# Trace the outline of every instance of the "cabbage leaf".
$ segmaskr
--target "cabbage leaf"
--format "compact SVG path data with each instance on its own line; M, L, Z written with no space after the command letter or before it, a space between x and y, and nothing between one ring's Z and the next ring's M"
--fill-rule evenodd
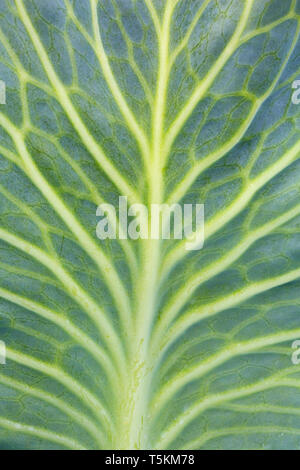
M300 107L292 98L300 76L300 0L30 0L0 0L0 81L5 84L5 98L0 105L0 340L6 345L6 362L0 365L0 448L5 449L300 449L300 367L292 362L293 343L300 338ZM205 204L205 242L202 250L186 251L184 240L138 239L123 238L100 240L96 237L97 207L105 202L117 208L120 195L127 197L130 204Z

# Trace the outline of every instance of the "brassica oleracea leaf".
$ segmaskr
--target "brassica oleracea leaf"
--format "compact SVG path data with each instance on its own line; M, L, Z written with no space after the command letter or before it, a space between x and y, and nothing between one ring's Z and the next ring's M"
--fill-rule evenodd
M50 0L0 0L0 80L3 85L0 109L0 339L5 348L5 360L0 365L0 449L300 449L300 367L291 359L300 338L300 106L295 95L300 74L300 0ZM150 209L153 204L205 204L205 240L202 250L186 250L186 240L118 237L101 240L96 236L97 208L105 203L115 207L118 218L119 196Z

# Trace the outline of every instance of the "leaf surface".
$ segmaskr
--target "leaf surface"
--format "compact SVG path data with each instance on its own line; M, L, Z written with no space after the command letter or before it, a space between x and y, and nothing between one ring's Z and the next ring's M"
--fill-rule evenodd
M0 104L0 339L6 343L6 365L0 365L0 448L10 449L299 449L300 419L300 368L291 362L292 343L300 337L300 201L300 107L292 103L293 83L300 75L300 0L284 0L0 0L0 79L6 83L6 104ZM119 196L126 196L129 204L205 204L205 243L202 250L186 251L185 240L121 239L100 241L96 236L96 207L105 202L118 208Z

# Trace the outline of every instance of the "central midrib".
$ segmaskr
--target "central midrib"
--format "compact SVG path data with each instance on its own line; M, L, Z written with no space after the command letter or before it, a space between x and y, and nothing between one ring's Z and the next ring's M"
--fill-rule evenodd
M160 266L161 240L149 239L141 241L141 267L139 272L140 278L136 284L137 288L136 296L137 300L135 319L135 328L129 369L130 377L128 381L128 387L125 399L128 403L124 403L127 417L123 415L123 426L121 442L122 447L128 449L147 449L151 446L148 428L149 420L148 407L154 362L149 356L149 343L153 321L156 314ZM174 3L167 1L159 41L159 63L156 94L153 112L151 144L151 161L149 167L148 182L149 180L148 212L151 218L151 210L152 204L161 204L163 200L163 176L162 169L164 165L164 124L168 77L169 29ZM152 225L150 219L148 227Z

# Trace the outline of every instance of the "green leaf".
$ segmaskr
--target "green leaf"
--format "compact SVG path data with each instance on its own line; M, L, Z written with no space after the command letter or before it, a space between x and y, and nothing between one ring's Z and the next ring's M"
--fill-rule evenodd
M300 0L0 0L0 80L5 81L6 104L0 104L0 340L6 344L6 364L0 364L0 448L11 449L300 449L300 367L292 362L293 342L300 338L300 208L300 106L293 103L294 81L300 78ZM128 197L128 204L205 204L205 242L202 250L186 251L185 240L129 239L101 240L96 237L97 207L104 202L118 208L119 195Z

